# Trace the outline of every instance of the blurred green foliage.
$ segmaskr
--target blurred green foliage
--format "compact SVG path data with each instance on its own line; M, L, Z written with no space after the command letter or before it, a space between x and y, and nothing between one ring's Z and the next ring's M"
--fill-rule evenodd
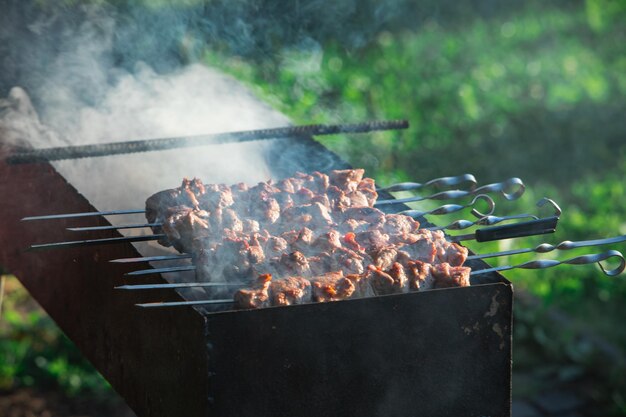
M3 275L5 292L0 323L0 391L18 387L28 387L35 386L40 389L60 389L66 396L85 395L90 396L95 401L106 401L111 391L110 386L90 365L67 337L61 333L49 316L35 303L14 276Z
M468 243L478 253L534 246L544 242L591 239L626 234L626 123L626 25L626 1L591 0L559 6L530 2L521 10L488 18L472 17L451 26L433 19L411 30L404 26L382 32L366 48L354 49L330 42L319 48L286 50L279 59L253 63L207 50L205 60L249 84L259 95L299 123L352 122L373 119L407 118L412 125L408 131L372 134L367 137L319 138L355 166L363 167L383 185L402 180L425 181L432 178L471 172L484 184L514 176L523 178L529 189L521 200L513 202L498 199L496 215L528 213L546 216L553 214L534 205L544 195L554 199L564 208L557 234L491 243ZM620 322L626 315L626 279L605 277L596 266L563 267L540 271L511 270L505 274L517 287L525 289L541 299L541 305L517 309L515 369L534 369L538 363L549 364L573 378L584 372L602 381L595 399L609 406L602 412L625 413L626 333ZM532 254L490 259L490 263L508 265L538 258L565 258L602 251L605 247L542 255ZM608 356L578 337L589 329L617 348L618 356ZM546 319L546 307L561 309L572 318L568 330ZM441 226L457 219L457 215L430 219ZM624 252L626 243L611 246Z

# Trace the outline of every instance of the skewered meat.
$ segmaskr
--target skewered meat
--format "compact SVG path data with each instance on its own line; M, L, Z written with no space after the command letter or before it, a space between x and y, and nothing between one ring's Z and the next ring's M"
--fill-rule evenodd
M271 304L277 306L283 306L310 302L311 298L311 285L310 281L302 277L288 277L284 279L272 281L269 288L269 292Z
M271 284L272 278L271 274L265 274L258 277L258 279L248 288L239 289L234 295L234 300L237 307L241 309L250 309L266 307L270 305L269 300L269 288Z
M408 290L408 280L403 266L398 263L393 263L390 269L385 272L381 268L371 265L368 268L370 272L370 282L373 290L376 295L383 295L407 292Z
M363 170L342 170L329 173L298 174L275 183L268 181L249 187L242 183L231 186L213 184L205 185L199 180L184 180L179 188L158 192L146 201L146 215L149 221L163 224L153 228L154 232L167 234L159 243L191 254L197 269L197 279L204 281L252 282L251 287L237 291L235 301L239 308L257 308L272 305L288 305L314 301L330 301L359 297L469 285L469 268L463 267L468 250L457 244L448 242L442 232L419 229L419 223L410 217L397 214L386 214L374 207L377 196L374 180L363 177Z
M345 277L341 271L336 272L331 272L311 278L312 292L312 300L316 302L325 302L341 300L350 298L353 294L356 288L353 282Z

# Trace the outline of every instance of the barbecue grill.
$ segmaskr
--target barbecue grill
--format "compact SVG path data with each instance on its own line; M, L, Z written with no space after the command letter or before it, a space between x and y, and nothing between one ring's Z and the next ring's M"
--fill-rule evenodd
M161 274L125 275L137 270L137 264L108 261L164 254L142 242L136 247L117 230L89 230L89 239L121 238L116 245L71 245L62 251L23 251L34 244L77 240L70 228L112 225L104 216L60 218L53 222L21 222L22 217L51 213L86 213L98 210L49 163L12 164L10 159L23 150L5 149L0 152L0 176L7 179L0 184L0 192L8 197L0 209L0 262L12 272L139 416L416 416L511 416L512 284L496 271L472 276L471 286L325 303L242 311L234 311L209 305L184 305L174 308L140 309L137 304L198 301L193 292L177 292L165 289L146 291L117 291L115 287L142 284L168 284ZM274 143L265 150L275 179L290 176L296 171L310 172L349 168L347 164L307 135L297 134ZM553 231L556 223L553 217L517 227L486 229L483 240ZM468 261L473 270L486 270L491 267L479 258ZM388 213L408 208L400 203L380 207ZM383 198L393 198L385 191L379 192Z

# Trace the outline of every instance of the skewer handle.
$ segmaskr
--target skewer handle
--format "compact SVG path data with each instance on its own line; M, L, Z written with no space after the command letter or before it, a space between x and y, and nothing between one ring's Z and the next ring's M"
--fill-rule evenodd
M477 242L483 242L528 236L532 236L542 234L554 233L558 224L559 217L555 216L545 218L512 224L476 230L475 235Z
M378 189L377 191L397 192L398 191L412 191L431 186L437 188L451 187L459 184L468 183L470 184L469 190L474 188L477 182L475 177L471 174L465 174L460 176L444 177L435 179L425 182L427 183L405 182L396 184Z

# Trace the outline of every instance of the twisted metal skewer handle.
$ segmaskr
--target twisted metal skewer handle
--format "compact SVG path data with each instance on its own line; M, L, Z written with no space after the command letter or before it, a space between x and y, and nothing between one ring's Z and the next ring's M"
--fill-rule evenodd
M445 200L454 199L472 196L480 194L486 194L494 192L502 194L507 200L514 200L520 197L525 192L525 186L519 178L511 178L503 182L490 184L479 187L469 191L455 190L439 192L428 196L417 196L400 199L380 200L375 203L376 206L414 202L426 200Z
M616 250L610 250L605 252L597 254L591 254L579 256L562 261L554 260L535 260L516 265L510 265L491 268L476 271L472 271L472 275L484 274L485 273L515 269L545 269L565 264L572 265L583 265L597 263L605 275L610 276L616 276L622 273L626 267L626 261L622 253ZM619 259L619 265L612 269L606 269L601 262L613 258Z
M433 186L431 187L440 188L449 187L465 183L470 183L469 189L472 190L478 182L472 174L465 174L458 176L444 177L431 180L425 183L407 182L400 183L377 189L377 191L385 191L389 192L404 191L414 191L423 188Z
M465 205L451 204L444 205L429 211L407 210L399 212L398 214L403 214L415 218L427 215L444 215L454 213L462 210L466 208L472 207L472 214L478 217L483 217L486 215L490 215L495 210L495 203L492 198L484 194L476 196L471 202ZM488 213L484 214L473 208L478 201L483 201L487 203L488 207Z
M537 216L526 214L518 214L520 215L502 216L504 217L494 216L490 215L482 217L475 221L471 221L463 219L457 220L445 226L441 226L426 228L428 230L462 230L477 225L484 225L488 226L497 224L506 221L518 219L524 219L529 218L535 220L539 220Z
M543 243L533 248L516 249L512 250L468 256L467 260L478 259L483 259L504 256L508 256L533 252L538 253L548 253L555 250L571 250L586 247L597 246L618 243L626 241L626 235L618 236L617 237L582 241L572 242L574 241L563 241L555 245L547 243Z

